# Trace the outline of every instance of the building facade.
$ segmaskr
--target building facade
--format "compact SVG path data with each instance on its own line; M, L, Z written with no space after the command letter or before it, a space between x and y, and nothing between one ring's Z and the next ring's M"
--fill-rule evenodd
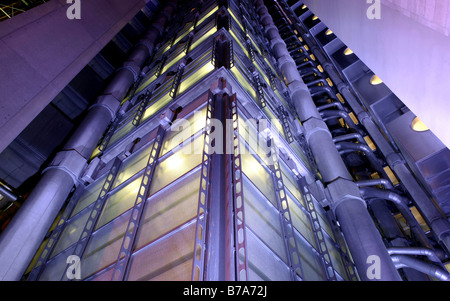
M398 270L406 249L436 252L437 245L446 243L431 241L411 211L411 204L383 154L378 154L371 134L362 124L362 117L369 118L351 106L351 97L342 92L339 80L330 72L331 64L325 64L299 22L294 26L286 3L255 1L216 1L164 2L152 25L100 97L74 135L44 173L61 193L59 206L54 205L53 216L35 240L35 248L21 274L22 280L272 280L297 281L413 280L446 277L443 263L434 261L435 274L428 262L407 271ZM401 222L407 224L409 232L399 229Z

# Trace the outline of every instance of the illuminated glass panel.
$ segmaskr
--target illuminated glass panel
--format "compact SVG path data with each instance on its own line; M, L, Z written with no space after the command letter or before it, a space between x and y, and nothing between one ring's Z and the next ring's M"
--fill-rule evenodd
M129 158L123 162L119 172L114 182L113 188L116 187L147 166L148 161L151 149L152 149L153 143L151 143L143 149L139 150L139 152L133 155Z
M345 268L342 261L340 254L334 243L326 236L325 235L325 240L328 250L329 254L330 254L333 267L342 277L347 278Z
M245 154L241 154L242 168L243 173L249 178L252 182L270 201L276 207L276 197L274 188L273 183L272 174L264 167L261 164L247 149Z
M311 227L310 219L307 213L301 209L296 201L291 198L290 192L285 195L287 196L288 204L291 216L293 226L303 235L312 246L316 246L314 234Z
M301 259L302 268L304 276L304 280L311 281L322 281L326 280L320 256L311 247L308 243L301 238L299 233L295 229L294 233L296 237L297 243L298 249L299 247L299 252Z
M244 139L248 146L247 148L244 148L241 150L245 151L248 149L252 154L255 153L262 159L265 164L269 164L269 159L268 155L271 149L266 145L266 140L262 137L260 135L251 123L251 120L246 119L242 113L239 113L238 121L239 123L239 132L240 136Z
M306 206L304 202L302 194L299 188L299 186L296 177L284 162L283 160L279 160L280 164L280 169L282 173L283 180L284 186L285 184L285 189L288 189L290 193L294 196L296 200L300 202L303 206L304 207Z
M97 229L113 219L133 206L136 200L137 194L142 180L142 176L137 177L139 178L133 180L129 183L116 191L111 195L107 199L100 217L98 222L96 228Z
M148 280L163 281L187 281L191 280L192 267L193 261L196 223L194 219L192 222L187 224L173 233L162 238L135 252L132 257L131 266L129 273L128 280L144 281Z
M97 200L104 183L105 177L106 179L106 174L100 178L95 181L85 188L85 190L79 199L71 215L72 216L76 215L79 212Z
M202 107L204 108L195 111L185 118L174 121L162 145L160 156L162 156L177 146L205 127L206 121L206 106Z
M215 21L212 21L198 32L196 33L194 38L193 38L190 50L192 51L193 50L204 41L217 31L217 29L215 25Z
M92 207L91 207L80 214L74 217L68 222L63 231L58 241L52 254L53 256L59 253L78 241L83 230L87 220L89 217Z
M136 248L139 248L153 241L185 223L193 218L197 216L197 208L199 195L200 173L200 167L182 178L177 182L149 198L143 217L143 221L141 225Z
M244 76L239 68L236 65L230 69L233 74L236 78L237 80L242 86L256 102L257 98L257 94L253 86L247 78L245 77Z
M199 80L203 78L207 75L213 70L215 69L214 65L212 63L211 65L210 56L210 52L208 52L204 55L202 59L198 64L199 66L202 62L203 64L204 65L199 68L200 69L194 68L198 66L193 67L186 71L184 75L183 76L183 80L180 84L179 90L179 94L181 94L191 87L192 85L196 84Z
M243 184L244 196L245 218L246 226L250 228L270 249L286 262L287 262L286 252L283 237L279 212L254 186L245 176L244 179Z
M199 19L197 23L197 27L201 26L203 22L204 21L208 18L218 10L218 6L216 5L209 10L205 10L201 15L200 13Z
M175 149L173 154L157 164L151 185L150 194L154 193L173 181L200 164L202 161L203 145L204 135L202 134L192 140L186 141L182 146Z
M96 272L116 262L123 240L124 235L131 215L131 210L106 224L93 234L89 242L82 260L82 267L81 272L83 278L87 277ZM107 280L111 280L111 276L110 278Z
M253 281L259 281L263 280L270 281L290 281L290 271L287 265L279 258L266 246L247 228L246 231L247 253L248 269L248 280Z

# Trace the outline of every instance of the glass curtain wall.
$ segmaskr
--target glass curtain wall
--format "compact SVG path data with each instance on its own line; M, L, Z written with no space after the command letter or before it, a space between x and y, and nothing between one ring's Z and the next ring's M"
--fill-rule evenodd
M110 126L92 156L90 165L95 169L87 183L78 186L55 221L25 275L32 280L63 280L67 269L67 258L81 246L81 280L111 280L123 257L121 251L135 226L123 276L123 280L191 280L193 276L194 255L198 219L204 219L206 212L198 211L201 198L205 137L208 122L212 117L207 109L212 93L208 88L220 77L230 82L237 101L239 131L233 134L238 136L240 150L244 217L247 280L328 280L324 261L328 260L339 280L348 280L347 267L342 259L346 252L340 235L330 222L327 213L313 196L314 211L305 201L305 193L300 186L300 179L314 176L306 152L295 139L288 139L295 130L296 118L290 112L290 101L276 65L267 48L267 41L257 25L259 21L247 12L252 10L251 1L228 1L227 7L220 7L217 1L210 1L201 5L187 4L178 8L185 17L161 42L149 65L147 74L136 84L135 94L129 94L123 101L123 111ZM227 70L216 68L213 61L215 41L220 34L232 45L229 49L232 62ZM283 149L283 156L277 154L279 171L274 173L267 146L267 129L260 126L262 120L268 120L270 136L277 137L277 145ZM291 227L301 271L293 270L292 242L286 231ZM218 14L228 15L228 28L218 28ZM319 235L324 236L329 256L317 244ZM160 122L168 111L174 112L174 118L165 123ZM312 226L312 215L317 216L321 227L315 230ZM136 208L140 208L138 224L131 222ZM216 101L214 105L227 111L228 104ZM214 195L215 187L211 182L210 195ZM225 140L224 144L234 144L233 140ZM286 161L297 163L295 168ZM280 189L279 180L281 176L283 184ZM290 214L287 219L282 212ZM283 116L289 117L283 122Z

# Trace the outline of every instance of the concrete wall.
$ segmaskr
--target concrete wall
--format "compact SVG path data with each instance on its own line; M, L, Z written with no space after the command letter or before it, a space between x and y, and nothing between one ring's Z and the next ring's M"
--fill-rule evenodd
M69 20L66 15L67 9L71 6L64 0L54 0L46 3L6 21L0 22L0 131L1 135L0 144L0 152L4 150L11 142L53 99L77 74L136 14L146 4L146 0L97 0L93 1L81 0L81 19Z
M371 4L364 0L303 0L309 9L321 19L373 72L377 74L392 91L411 111L421 119L446 146L450 146L450 106L448 106L448 89L450 85L450 39L448 32L450 25L449 1L426 1L421 0L395 1L382 0L380 10L380 19L369 19L366 14Z

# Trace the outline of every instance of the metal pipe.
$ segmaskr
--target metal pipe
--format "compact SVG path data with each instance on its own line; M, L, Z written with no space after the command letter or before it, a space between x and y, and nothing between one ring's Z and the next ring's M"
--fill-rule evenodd
M59 153L57 153L50 167L44 170L41 178L33 190L0 237L0 280L19 280L22 276L43 240L50 226L73 188L82 172L97 143L120 107L120 103L139 73L143 63L150 54L150 50L146 52L134 53L132 59L124 63L123 67L119 68L111 81L97 101L89 110L86 116ZM171 0L161 12L165 17L157 20L168 20L166 15L173 11L173 7L177 0ZM156 24L159 30L162 35L161 24ZM158 36L153 34L154 39L153 44Z
M388 180L383 178L377 178L379 179L374 179L360 180L356 182L357 187L372 186L382 185L386 188L384 189L393 190L394 188L394 187L392 183Z
M290 92L293 104L300 120L303 124L305 135L325 184L330 192L332 205L340 224L352 256L363 280L372 280L366 273L369 257L375 255L380 259L380 264L383 272L379 280L392 281L401 279L389 256L378 231L374 225L356 186L352 181L352 177L349 173L332 140L331 134L317 109L307 86L303 81L297 69L295 62L290 55L283 41L263 0L254 1L257 13L270 43L273 52Z
M339 142L353 139L357 139L358 142L364 144L366 143L363 137L358 133L348 133L350 134L346 134L334 137L333 140L334 143L338 143Z
M338 108L339 111L346 112L345 108L344 107L341 102L336 101L332 101L332 102L322 105L318 106L317 108L319 112L330 108L334 107Z
M360 129L357 126L353 121L348 113L344 111L340 110L323 110L325 111L320 111L320 114L325 122L331 119L338 118L343 118L345 122L348 126L362 135L365 133Z
M360 144L349 142L338 142L340 143L336 143L336 147L338 150L340 154L346 153L347 152L360 151L364 153L368 159L374 169L378 171L381 175L386 176L383 168L383 164L376 156L370 148L365 144Z
M424 246L431 249L432 246L419 224L410 210L408 206L409 201L407 198L403 197L398 194L391 191L383 190L378 189L369 187L360 187L361 195L367 199L374 198L381 198L391 202L395 204L397 208L403 216L410 227L412 231L420 243Z
M442 268L426 262L408 256L402 255L391 255L392 260L396 267L398 269L406 267L414 269L430 276L438 279L442 281L450 281L450 275L447 271Z
M436 251L426 248L412 247L390 247L387 252L391 255L419 255L428 257L429 260L433 262L437 263L440 265L442 265L441 259L439 257L436 252Z
M293 24L302 35L304 40L314 54L316 58L337 88L339 92L350 106L360 122L365 128L374 142L385 157L388 163L400 181L412 197L414 202L429 226L432 230L435 237L440 242L446 247L448 253L450 254L450 223L438 206L430 198L406 165L393 145L388 141L382 132L365 110L355 95L353 94L349 85L338 72L334 63L325 52L324 53L316 41L313 35L309 34L308 31L295 15L287 11L288 16L295 21Z

